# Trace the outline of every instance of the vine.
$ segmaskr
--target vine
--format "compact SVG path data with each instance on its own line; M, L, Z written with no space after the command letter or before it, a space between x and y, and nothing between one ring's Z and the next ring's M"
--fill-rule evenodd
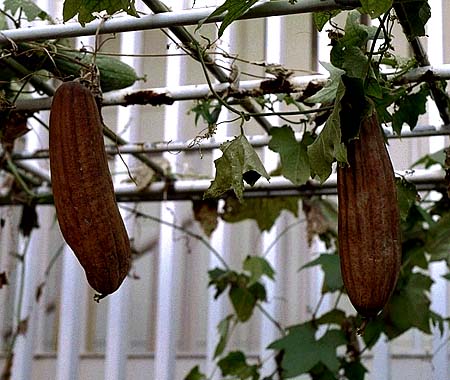
M419 194L406 176L396 178L401 217L403 257L399 281L388 305L376 318L366 321L345 308L346 294L341 276L337 251L337 205L325 197L286 197L249 199L245 197L245 185L253 186L261 178L268 180L275 174L267 172L258 154L246 138L245 123L255 117L278 116L287 124L266 129L271 139L267 148L278 154L280 163L275 175L281 175L297 186L307 186L311 178L327 181L335 165L347 162L346 141L359 137L357 129L349 130L371 107L375 108L382 121L398 136L406 123L413 131L420 115L426 112L426 100L431 97L448 107L450 103L443 81L427 80L413 84L402 84L400 80L405 73L424 62L417 56L413 59L398 57L393 48L393 27L399 21L409 42L425 34L425 25L431 15L427 0L408 1L396 0L362 0L358 10L347 12L344 26L334 19L341 11L314 13L314 22L320 32L327 26L331 47L330 63L322 63L331 76L326 86L310 88L299 96L284 86L292 70L231 55L225 51L212 52L213 44L208 40L204 47L194 39L183 51L198 60L213 97L196 101L191 110L195 124L205 123L208 127L194 141L213 137L220 125L218 121L222 110L227 109L237 116L235 120L240 122L240 134L220 147L223 155L215 161L215 177L201 201L194 202L194 215L204 229L205 236L137 210L125 208L139 218L167 225L202 243L221 265L208 271L209 285L215 292L214 298L227 297L233 309L217 326L218 340L213 357L216 367L212 374L204 374L198 364L186 375L185 380L209 380L219 370L223 379L258 380L285 379L307 374L314 380L364 380L367 372L362 355L384 335L392 341L413 328L430 335L434 327L443 332L449 319L430 310L430 292L433 281L428 272L431 263L441 261L450 266L450 202L446 188L432 194ZM299 269L301 276L311 267L319 267L324 273L321 295L309 319L292 326L285 326L267 311L266 281L277 281L277 275L266 257L276 244L297 225L306 222L308 242L317 238L324 243L325 251ZM47 75L62 79L77 77L92 59L87 50L77 51L54 41L14 45L3 49L0 63L10 69L4 81L5 106L13 103L30 83L38 91L48 93L52 91L35 73L44 69ZM261 231L270 231L284 209L299 217L299 203L305 216L283 230L261 256L248 255L239 269L232 268L208 240L219 218L231 224L248 218L255 221ZM262 107L260 112L242 111L235 107L239 100L233 97L232 87L238 85L240 71L235 67L241 62L265 68L282 90L275 97L259 95L256 102ZM258 311L272 323L281 337L268 345L269 359L254 361L244 350L229 350L230 341L238 326L249 322ZM137 16L134 1L79 1L65 0L63 15L65 22L76 16L81 24L92 21L97 13L107 17L121 11ZM218 30L219 38L229 25L246 13L258 0L226 0L209 17L225 14ZM18 28L24 15L28 20L51 18L28 0L6 2L2 12ZM215 92L208 71L211 67L210 57L215 53L234 62L224 69L230 73L230 91L223 93ZM2 167L12 173L26 201L36 201L35 184L20 173L11 158L10 150L2 154ZM437 166L444 170L449 168L448 149L424 157L413 165ZM335 300L331 309L320 315L322 301L329 295ZM275 371L263 378L262 374L269 361L275 364ZM376 19L380 25L375 27L362 22L363 17ZM6 273L0 271L0 288L9 284ZM105 127L105 133L119 143L125 142ZM18 329L8 352L8 366L12 360L14 342ZM293 109L277 112L277 101ZM95 51L97 64L101 72L101 52ZM128 71L132 83L139 79L134 71ZM350 105L354 111L351 115L341 111ZM11 110L6 106L1 109L8 119ZM224 199L223 209L218 209L218 198ZM70 72L64 64L77 67ZM18 89L11 85L15 81L22 86ZM301 134L292 126L301 125ZM345 7L350 2L337 1ZM284 116L299 117L292 121ZM443 277L450 281L450 272ZM103 91L111 89L102 85ZM199 24L196 34L202 30Z

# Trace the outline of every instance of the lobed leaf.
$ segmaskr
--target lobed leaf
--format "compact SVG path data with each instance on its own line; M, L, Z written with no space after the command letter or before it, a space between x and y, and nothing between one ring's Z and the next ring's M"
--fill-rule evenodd
M207 380L207 378L205 374L201 373L198 365L191 369L191 370L188 374L184 379L185 380Z
M250 286L258 282L264 275L268 277L273 280L274 280L275 271L270 264L264 257L254 256L247 256L244 262L243 267L244 271L250 272L249 286Z
M281 164L281 174L295 185L301 185L306 183L310 177L310 167L309 158L307 152L307 147L314 141L309 132L306 132L300 142L296 140L294 132L291 127L287 126L271 128L269 132L271 139L268 146L271 150L280 154Z
M216 173L215 178L205 193L203 198L218 198L230 190L234 192L239 201L243 202L244 185L244 181L253 186L258 179L262 176L269 180L270 177L263 165L255 150L243 134L230 141L222 144L220 148L223 153L222 157L215 160Z
M368 14L372 19L377 18L383 14L389 11L389 10L392 6L393 2L393 0L361 0L361 8L362 12Z
M31 0L4 0L4 10L9 11L14 15L21 8L24 15L25 15L28 21L32 21L38 19L44 20L49 19L49 15Z
M331 166L335 159L340 162L347 162L347 153L345 145L341 142L341 126L340 121L341 101L345 93L345 87L341 80L338 87L335 104L332 113L327 120L325 125L320 134L313 143L308 146L307 151L311 168L311 172L319 177L320 181L323 182L331 175L332 170Z
M324 273L324 277L322 289L322 293L332 292L340 290L343 288L343 283L340 266L339 256L336 254L321 254L318 258L311 261L303 265L300 270L311 267L315 266L320 265Z
M227 0L207 17L200 25L207 20L213 19L214 17L219 16L225 13L224 18L219 28L218 35L219 39L222 36L225 30L229 25L247 12L258 0Z
M342 331L335 329L329 329L320 339L316 340L316 328L311 320L310 322L294 326L288 329L287 335L271 344L268 348L279 350L285 350L281 364L286 378L294 377L308 372L313 369L316 365L321 363L334 373L338 372L340 364L336 352L337 347L341 346L347 343L344 335Z
M83 25L95 19L93 14L104 11L109 15L111 15L123 11L130 15L138 17L135 7L135 0L65 0L63 8L63 20L66 22L74 17L78 15L78 22Z

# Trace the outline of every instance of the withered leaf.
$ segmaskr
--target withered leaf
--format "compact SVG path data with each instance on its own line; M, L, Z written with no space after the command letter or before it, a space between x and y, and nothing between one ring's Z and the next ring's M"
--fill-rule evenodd
M24 204L23 206L21 219L20 221L19 228L23 235L25 236L29 236L34 228L39 228L38 220L38 216L36 210L36 205L34 205Z
M9 284L8 279L6 273L7 272L1 272L0 275L0 289L4 286Z
M21 320L20 321L17 327L17 334L20 335L26 335L28 328L28 317L25 318Z
M194 217L196 221L198 221L202 229L208 238L210 237L213 231L217 228L218 222L218 201L213 199L208 199L204 200L193 200L193 207Z

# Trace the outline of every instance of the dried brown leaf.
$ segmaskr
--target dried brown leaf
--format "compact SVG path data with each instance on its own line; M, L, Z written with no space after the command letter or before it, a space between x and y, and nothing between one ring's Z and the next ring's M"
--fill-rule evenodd
M213 199L208 199L204 200L199 200L193 201L193 208L194 216L195 220L199 222L202 229L206 235L206 236L210 237L213 231L217 228L218 222L218 201Z
M8 279L6 273L7 272L1 272L0 275L0 289L4 286L8 285L9 284Z

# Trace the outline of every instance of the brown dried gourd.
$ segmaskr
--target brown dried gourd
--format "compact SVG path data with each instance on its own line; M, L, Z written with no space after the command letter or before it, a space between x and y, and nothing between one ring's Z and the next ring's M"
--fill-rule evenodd
M130 268L131 252L129 238L116 202L112 180L109 170L103 137L101 116L94 97L90 91L78 81L64 82L54 93L50 116L49 151L53 196L59 225L64 238L75 254L85 271L88 282L102 297L112 293L119 288Z
M400 220L394 172L385 143L383 134L375 112L361 122L359 137L347 143L348 155L348 165L339 167L337 175L339 208L338 217L339 252L343 281L351 302L357 311L364 317L374 317L384 308L395 288L401 263L401 241Z

